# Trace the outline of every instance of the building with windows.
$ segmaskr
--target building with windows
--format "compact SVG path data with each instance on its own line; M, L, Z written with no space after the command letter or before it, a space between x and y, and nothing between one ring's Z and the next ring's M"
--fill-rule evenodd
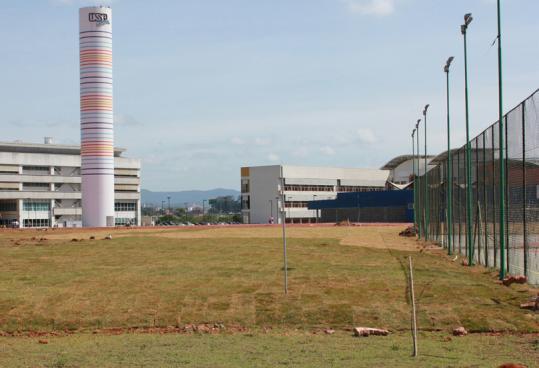
M46 138L44 144L15 143L0 143L0 225L22 227L82 227L81 182L81 159L79 146L52 144L51 138ZM124 149L114 147L114 216L116 225L140 225L140 160L122 156Z
M313 223L319 221L319 211L307 208L310 201L336 199L337 193L356 192L379 191L385 190L389 174L388 170L347 168L317 167L310 167L283 165L268 166L241 167L241 194L243 223L258 224L274 222L280 223L278 212L281 207L281 188L284 188L284 206L286 222L295 223Z

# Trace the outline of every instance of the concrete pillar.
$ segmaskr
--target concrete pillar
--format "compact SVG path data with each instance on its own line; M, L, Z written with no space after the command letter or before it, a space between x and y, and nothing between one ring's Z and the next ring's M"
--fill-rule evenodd
M17 216L19 224L19 228L22 228L23 226L23 199L19 199L17 205L17 212L18 210Z
M56 200L52 199L50 201L50 208L49 219L49 223L50 227L55 227L56 225L55 217L54 215L55 201Z
M137 215L136 224L137 226L141 226L141 205L140 200L137 200Z

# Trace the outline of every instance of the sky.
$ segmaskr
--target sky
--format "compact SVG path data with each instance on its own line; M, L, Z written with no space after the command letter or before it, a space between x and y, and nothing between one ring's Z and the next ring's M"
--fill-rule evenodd
M426 103L430 104L427 125L428 153L438 154L446 149L445 59L455 56L451 71L452 148L465 144L463 42L460 30L464 13L472 12L474 19L468 30L470 110L470 136L474 137L498 119L497 47L491 46L496 37L496 0L185 0L179 1L93 0L0 0L3 24L0 30L0 43L4 46L0 60L1 141L43 142L43 136L52 136L57 144L79 144L78 7L100 4L112 6L113 16L115 144L127 149L125 156L142 159L142 188L157 191L222 188L239 189L241 166L285 164L296 165L379 168L393 157L412 152L411 132ZM504 108L506 112L539 88L539 21L539 0L503 0Z

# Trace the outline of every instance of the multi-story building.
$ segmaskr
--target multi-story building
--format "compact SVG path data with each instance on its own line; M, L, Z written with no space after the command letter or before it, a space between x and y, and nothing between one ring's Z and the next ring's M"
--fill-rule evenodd
M336 199L337 193L350 192L357 192L385 190L389 174L388 170L321 167L307 167L283 165L268 166L246 167L241 168L241 188L242 214L244 223L258 224L272 222L279 223L280 219L278 214L281 207L281 198L284 193L284 207L286 221L294 223L313 223L318 221L319 215L318 210L308 210L309 201ZM284 192L280 192L283 185Z
M78 227L82 225L81 190L81 159L79 146L53 144L51 139L45 138L45 144L11 143L0 143L0 224L6 226L33 227ZM114 152L115 225L140 225L140 160L120 156L126 150L115 147Z

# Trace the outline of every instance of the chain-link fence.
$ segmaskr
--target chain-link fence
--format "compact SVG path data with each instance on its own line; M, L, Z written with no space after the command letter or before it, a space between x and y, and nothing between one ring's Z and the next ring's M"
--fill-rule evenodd
M466 206L467 194L466 166L467 161L466 146L460 148L439 156L431 162L435 167L416 180L416 222L421 231L421 238L440 243L446 248L450 245L452 253L458 253L469 257L469 251L474 262L490 267L500 268L501 257L504 257L507 273L515 275L526 275L531 284L539 284L539 89L504 117L504 137L505 144L502 159L500 160L499 137L499 126L498 122L489 127L481 134L470 141L471 185L471 203L470 224L468 228ZM500 235L500 164L505 164L505 233ZM452 214L450 222L447 208L448 195L448 183L452 189ZM451 158L452 176L448 181L449 154ZM501 253L501 239L505 239L505 251ZM469 228L471 237L467 237ZM418 165L423 165L422 158Z

